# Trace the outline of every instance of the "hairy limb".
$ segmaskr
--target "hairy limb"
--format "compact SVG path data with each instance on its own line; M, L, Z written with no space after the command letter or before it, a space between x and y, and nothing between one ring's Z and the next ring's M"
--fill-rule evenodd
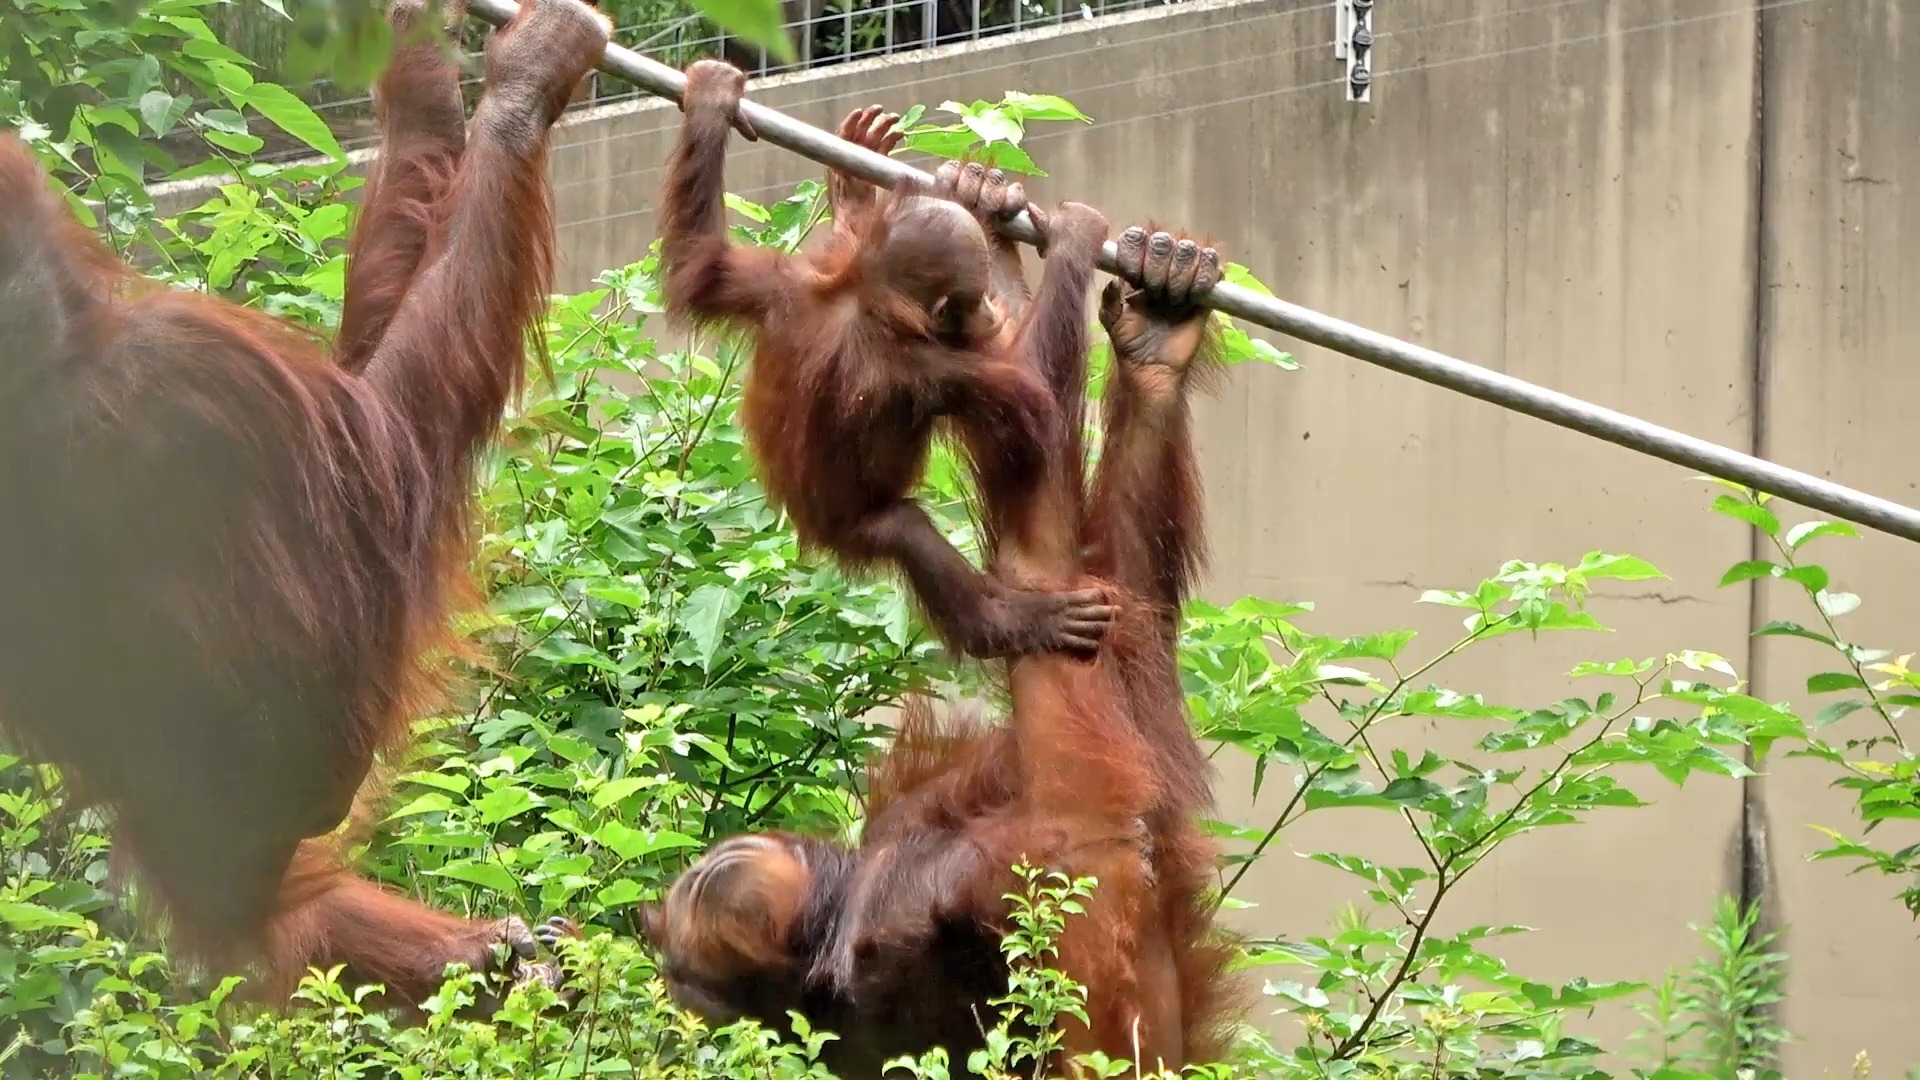
M443 500L466 499L464 470L475 447L493 430L506 403L523 379L528 326L537 326L553 281L553 228L548 166L549 132L581 77L598 59L610 34L606 16L576 0L531 0L487 43L486 89L476 112L465 153L447 196L447 210L436 245L367 366L366 376L422 440Z
M936 171L934 194L957 202L971 210L980 221L993 253L993 266L990 287L1009 318L1019 319L1025 312L1032 299L1019 245L999 232L997 226L1030 208L1023 184L1009 178L1001 169L989 169L980 163L948 161ZM1035 213L1036 224L1045 220L1044 214Z
M992 517L1005 524L994 551L995 570L1021 578L1064 579L1079 574L1084 492L1083 458L1087 336L1086 295L1109 224L1099 211L1082 204L1064 202L1055 214L1036 218L1049 237L1045 268L1033 303L1022 321L1014 345L1019 361L1042 380L1053 403L1057 426L1052 442L1040 448L1042 464L1030 493L1013 498L989 489L984 493ZM973 440L991 442L992 432L972 432ZM971 448L976 457L993 456L990 448Z
M1119 238L1120 263L1146 283L1137 289L1115 280L1103 292L1100 316L1114 347L1105 401L1105 436L1085 530L1088 572L1110 580L1144 602L1146 627L1130 636L1128 653L1116 667L1126 689L1131 719L1159 765L1163 805L1177 819L1211 801L1211 780L1206 760L1192 735L1176 661L1180 610L1205 563L1203 499L1193 442L1188 396L1196 374L1209 370L1214 339L1209 314L1198 302L1221 278L1219 254L1184 237L1134 226ZM1169 819L1155 818L1155 828L1170 828Z
M795 274L792 260L780 253L731 243L725 230L724 161L730 131L738 131L751 142L758 137L739 111L746 74L719 60L701 60L688 69L681 136L667 164L660 206L662 249L666 267L665 294L668 307L702 320L737 318L763 325L782 296L791 288Z
M421 1004L441 987L448 964L460 963L481 974L505 974L513 983L538 979L557 989L562 977L557 962L537 962L538 946L578 932L566 920L551 920L535 934L518 916L486 921L467 920L425 906L341 871L276 920L269 933L264 993L283 1001L310 967L323 970L343 964L342 979L356 985L384 986L383 1003L417 1014ZM485 1015L499 1006L499 995L488 991L475 1001L475 1010ZM315 848L302 852L301 861L317 862L328 858ZM506 946L505 969L499 967L496 946Z
M399 45L373 93L381 130L382 146L366 183L358 219L349 247L344 306L335 349L335 361L348 371L360 371L370 359L399 308L432 241L434 217L451 184L467 139L458 68L451 54L465 10L465 0L438 0L439 19L430 21L432 0L394 0L387 15Z
M851 111L843 120L838 132L841 139L883 155L890 155L904 137L904 130L898 127L899 115L885 111L878 104ZM836 229L873 210L879 203L882 189L859 177L834 168L827 171L828 206Z
M1091 572L1111 579L1156 604L1169 619L1176 615L1205 562L1200 483L1193 447L1188 392L1194 377L1211 369L1214 341L1209 312L1198 303L1222 278L1218 253L1187 238L1134 226L1118 242L1121 265L1146 283L1138 289L1116 279L1103 292L1100 317L1113 345L1113 370L1105 400L1105 440L1095 481L1086 538Z
M1013 588L975 569L953 548L921 506L908 498L870 516L857 527L858 548L889 560L902 569L929 618L943 638L968 655L985 659L1065 650L1092 651L1115 612L1098 589L1057 592Z

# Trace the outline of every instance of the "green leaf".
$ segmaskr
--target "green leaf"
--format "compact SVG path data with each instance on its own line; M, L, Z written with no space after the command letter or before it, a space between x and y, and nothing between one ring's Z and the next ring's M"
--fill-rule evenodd
M1024 133L1018 118L998 109L994 109L978 114L963 116L963 123L984 141L990 143L1006 143L1018 145Z
M421 795L385 816L388 822L423 814L449 811L455 806L454 801L448 795L438 792L429 792Z
M756 223L765 224L771 220L771 214L765 207L729 192L724 195L724 203L726 207Z
M1850 524L1845 522L1813 521L1799 524L1788 530L1785 541L1790 550L1796 550L1805 543L1822 536L1858 537L1857 530Z
M707 585L696 589L687 600L683 616L683 623L694 644L697 658L703 672L710 672L713 659L729 621L742 605L741 597L735 592L723 586Z
M643 788L656 783L652 778L639 776L629 776L604 783L594 790L591 801L596 808L605 809L621 801Z
M442 877L477 885L496 892L511 894L518 892L518 882L508 870L497 863L474 860L462 860L428 872L435 876Z
M184 95L177 97L162 90L155 89L147 92L141 96L139 103L141 118L152 135L159 137L169 133L192 105L192 99Z
M623 878L615 881L599 891L595 898L597 902L607 908L612 909L628 907L638 901L644 894L643 886L636 880Z
M85 924L85 919L76 913L60 911L29 903L0 901L0 921L18 932L26 933L54 928L82 928Z
M1038 95L1009 90L1002 98L1008 108L1026 119L1049 120L1076 120L1092 124L1092 119L1066 99L1055 95Z
M1716 512L1746 522L1761 530L1770 536L1779 535L1780 523L1775 515L1763 507L1732 495L1720 495L1714 501L1711 508Z
M1829 581L1828 573L1824 568L1816 564L1807 564L1781 570L1778 576L1799 584L1810 593L1818 593L1825 589Z
M270 83L257 83L236 96L288 134L300 140L319 153L333 160L340 160L345 156L333 134L313 110L284 87Z
M540 805L540 800L524 788L513 786L503 786L471 804L478 812L483 823L491 825L505 821Z
M1438 785L1425 779L1414 776L1404 776L1391 781L1381 792L1381 797L1389 801L1405 806L1416 806L1436 796L1443 796L1446 792Z
M692 836L668 830L650 831L635 829L617 821L608 821L595 831L594 840L624 861L629 861L654 852L684 847L699 847L700 841Z
M1601 578L1630 581L1635 580L1661 579L1667 576L1649 562L1632 556L1607 554L1596 551L1587 554L1575 570L1589 578Z
M795 58L794 47L783 26L783 11L779 0L693 0L694 9L725 31L766 50L769 55L783 63L791 63Z
M1227 262L1223 268L1223 280L1234 285L1267 297L1274 297L1273 292L1246 266L1233 262Z
M1830 646L1836 645L1833 638L1809 629L1795 622L1777 620L1768 622L1753 632L1753 636L1759 637L1776 636L1795 636Z
M1824 728L1867 706L1867 702L1856 699L1844 699L1829 704L1821 709L1815 718L1814 725L1816 729Z
M1856 689L1861 690L1869 689L1867 684L1857 676L1850 673L1829 672L1812 675L1807 679L1806 688L1808 693L1817 694Z
M1038 166L1024 149L1011 142L993 142L987 144L979 156L983 164L1000 169L1005 172L1029 176L1044 177L1049 175Z
M1754 579L1773 576L1779 569L1773 562L1765 560L1748 560L1736 564L1724 573L1719 583L1722 587Z

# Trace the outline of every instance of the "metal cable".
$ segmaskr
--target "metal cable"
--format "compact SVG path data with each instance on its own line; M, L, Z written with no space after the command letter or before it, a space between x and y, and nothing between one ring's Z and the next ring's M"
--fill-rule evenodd
M1208 308L1486 402L1658 458L1762 491L1904 539L1920 543L1920 511L1715 444L1275 298L1223 282L1205 299ZM763 140L825 165L888 187L903 182L928 187L932 176L905 163L852 144L749 99L740 108ZM686 81L680 72L617 45L609 45L598 68L659 97L680 102ZM497 27L510 21L519 9L511 0L470 0L468 13ZM1008 236L1032 245L1040 236L1024 212L1004 226ZM1110 241L1101 252L1099 268L1118 274L1117 247ZM1808 0L1774 0L1755 9L1796 6Z

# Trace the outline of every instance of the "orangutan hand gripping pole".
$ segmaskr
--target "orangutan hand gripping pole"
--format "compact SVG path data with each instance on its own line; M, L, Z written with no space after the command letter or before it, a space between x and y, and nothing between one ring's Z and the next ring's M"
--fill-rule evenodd
M547 132L609 38L607 19L576 0L531 0L487 44L486 90L468 133L463 127L457 70L422 23L425 3L403 0L390 13L404 45L378 85L384 147L353 238L341 334L333 361L296 329L214 297L158 287L133 273L66 213L23 145L0 138L0 454L33 467L9 470L0 499L0 589L34 626L0 650L0 724L33 754L60 766L75 792L114 811L116 850L157 897L185 949L224 968L253 967L262 996L284 996L309 966L345 965L348 979L383 983L394 1003L410 1007L435 990L449 961L487 969L496 942L529 959L536 942L519 918L477 923L432 910L350 875L328 835L349 814L376 752L399 744L414 716L439 698L429 653L452 648L448 608L468 599L471 464L525 373L524 336L540 315L553 278ZM461 6L442 2L448 22L457 26Z
M851 569L889 563L905 573L936 631L962 652L982 658L1095 647L1113 613L1098 588L1058 591L1009 583L975 570L948 542L913 496L939 422L958 422L984 486L1011 503L1026 499L1044 467L1037 453L1061 422L1048 389L1024 357L1081 315L1084 299L1063 288L1050 263L1052 306L1042 303L1016 327L1006 325L989 292L993 253L978 220L952 201L898 190L839 222L821 249L796 256L729 243L724 226L724 158L730 129L754 137L738 110L745 76L725 63L704 60L688 69L681 139L667 167L661 210L667 308L680 318L745 327L758 336L742 417L769 497L790 515L802 544L827 549Z

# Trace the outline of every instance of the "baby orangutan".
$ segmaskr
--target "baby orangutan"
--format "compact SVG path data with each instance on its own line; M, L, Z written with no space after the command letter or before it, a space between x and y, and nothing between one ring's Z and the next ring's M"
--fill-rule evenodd
M745 75L723 62L703 60L688 69L681 139L666 168L661 214L667 308L677 317L747 329L758 335L741 415L769 500L789 514L803 546L826 549L852 570L888 564L904 572L935 630L955 648L978 659L1096 648L1114 612L1100 588L1056 590L978 572L952 547L913 496L938 427L958 429L990 508L1020 507L1030 499L1047 465L1041 453L1063 424L1053 395L1029 358L1084 333L1085 292L1106 231L1096 212L1067 203L1052 218L1027 205L1018 185L999 185L969 209L949 199L962 176L950 171L945 191L878 193L852 182L834 186L839 220L820 248L797 255L729 243L724 222L724 158L730 130L756 137L739 110ZM1001 252L982 221L1024 209L1051 240L1046 273L1031 309L1012 319L991 293ZM887 139L867 115L864 129L850 117L848 126L871 144ZM1008 515L989 511L984 526L992 539L1004 532Z

